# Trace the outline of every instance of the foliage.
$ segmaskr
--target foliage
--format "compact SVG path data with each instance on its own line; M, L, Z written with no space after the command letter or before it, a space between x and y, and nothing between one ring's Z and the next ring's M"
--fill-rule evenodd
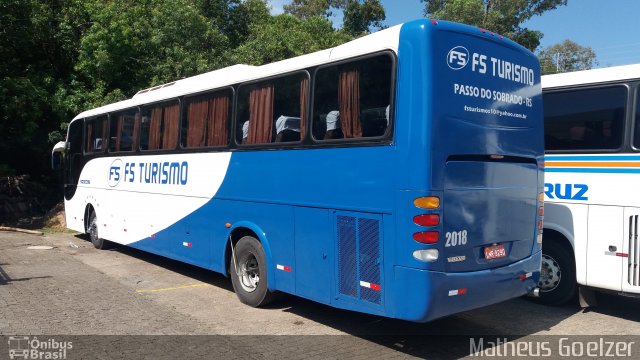
M453 21L478 26L503 35L517 42L532 51L538 47L543 36L541 32L525 28L520 25L532 17L566 4L568 0L421 0L425 5L425 16L433 18Z
M598 65L596 53L589 47L582 46L573 41L567 39L561 43L550 46L541 50L538 54L543 74L551 74L559 72L566 72L590 69Z
M290 14L304 20L308 19L312 17L319 16L328 18L328 17L332 16L332 12L330 9L332 5L332 0L292 0L290 4L287 4L283 6L284 11L286 14Z
M284 6L285 13L291 14L301 19L305 20L317 16L328 18L333 15L333 10L338 10L342 11L343 17L343 30L352 36L360 36L370 32L372 27L376 31L384 28L382 21L386 19L385 11L379 0L293 0L290 4Z

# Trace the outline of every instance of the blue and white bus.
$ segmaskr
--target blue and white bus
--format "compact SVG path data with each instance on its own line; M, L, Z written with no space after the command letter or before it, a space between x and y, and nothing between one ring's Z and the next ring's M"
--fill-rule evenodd
M258 307L272 300L274 291L296 295L338 308L421 322L514 298L537 290L541 259L543 131L539 63L534 55L514 42L483 29L440 21L418 20L375 33L334 48L262 66L237 65L140 91L133 98L80 113L70 124L66 142L55 147L54 154L64 154L65 204L68 228L88 234L97 249L112 241L228 275L241 302Z

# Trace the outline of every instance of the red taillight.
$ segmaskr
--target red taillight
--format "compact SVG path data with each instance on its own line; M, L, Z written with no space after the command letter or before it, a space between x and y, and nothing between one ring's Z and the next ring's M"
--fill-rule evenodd
M539 208L538 214L541 218L544 214L544 209L542 206L540 207Z
M429 231L425 232L418 232L413 234L413 239L418 242L420 243L427 244L433 244L438 242L439 238L439 233L436 231Z
M435 214L422 214L424 215L420 215L414 216L413 220L415 224L422 226L435 226L439 224L439 219L440 221L439 215Z

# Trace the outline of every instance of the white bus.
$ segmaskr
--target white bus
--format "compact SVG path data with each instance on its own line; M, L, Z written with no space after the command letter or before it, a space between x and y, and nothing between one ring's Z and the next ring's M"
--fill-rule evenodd
M544 76L542 80L545 122L545 192L543 258L540 286L541 294L540 301L549 304L559 304L567 302L579 292L581 305L587 306L593 303L593 289L609 291L623 295L638 296L640 292L639 248L640 192L635 190L636 182L640 182L640 111L637 106L640 93L640 64Z

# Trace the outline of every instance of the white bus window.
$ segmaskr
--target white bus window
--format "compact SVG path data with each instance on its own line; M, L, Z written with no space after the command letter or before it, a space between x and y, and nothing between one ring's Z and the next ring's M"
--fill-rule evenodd
M601 88L579 89L544 93L545 130L545 145L547 150L615 150L622 146L627 91L625 87L619 86Z
M141 133L140 146L142 150L176 149L179 135L178 126L180 109L178 101L172 101L164 103L151 105L143 107L141 114Z
M236 137L238 144L265 144L275 142L298 142L305 137L305 119L308 100L308 78L306 73L299 73L244 86L239 89L238 101Z
M85 153L99 153L104 151L106 142L107 130L107 115L102 115L98 117L86 121L85 134Z
M110 135L109 152L117 152L134 151L137 147L137 143L139 124L139 113L136 108L111 114L110 121Z
M381 55L348 63L325 67L318 70L316 77L314 94L313 131L314 138L320 140L377 137L383 136L389 124L388 114L391 102L392 76L392 58L387 55Z
M228 143L228 135L227 137L231 100L231 91L227 90L186 98L183 117L181 143L183 147L190 148L213 147L226 146Z

